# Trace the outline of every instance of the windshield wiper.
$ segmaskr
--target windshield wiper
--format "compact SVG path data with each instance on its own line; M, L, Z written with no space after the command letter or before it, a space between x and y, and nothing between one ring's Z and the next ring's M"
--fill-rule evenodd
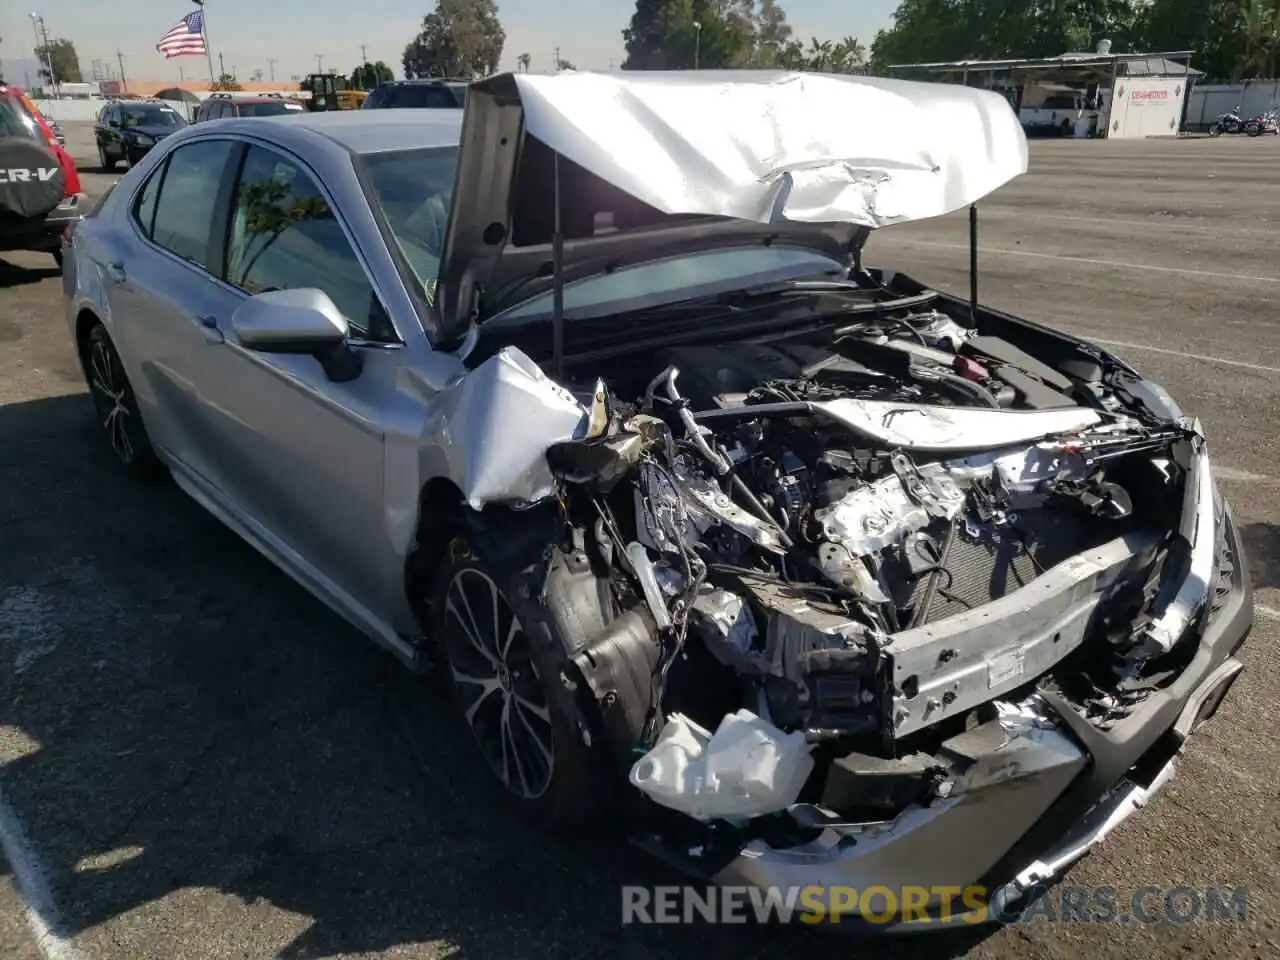
M839 293L855 293L870 294L878 291L861 285L855 281L845 280L816 280L793 279L769 283L727 292L719 296L730 298L753 298L792 294Z

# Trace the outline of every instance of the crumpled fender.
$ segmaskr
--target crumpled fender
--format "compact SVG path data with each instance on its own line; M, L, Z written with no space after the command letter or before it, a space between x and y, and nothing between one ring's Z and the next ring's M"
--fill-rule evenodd
M536 502L552 495L555 482L545 456L550 445L586 435L590 412L567 390L552 380L524 353L516 347L507 347L459 378L436 397L423 432L424 443L442 453L450 477L473 509L480 510L490 503L522 504Z

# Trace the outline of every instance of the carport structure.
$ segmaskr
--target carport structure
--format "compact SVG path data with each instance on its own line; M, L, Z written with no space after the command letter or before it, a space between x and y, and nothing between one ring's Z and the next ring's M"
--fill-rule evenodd
M1205 75L1189 65L1194 51L1115 53L1101 51L1090 53L1067 53L1052 57L1033 59L971 60L891 65L886 69L891 76L959 83L1008 91L1016 109L1022 106L1023 93L1028 87L1057 86L1110 91L1113 95L1107 98L1107 120L1098 124L1100 136L1151 136L1150 124L1142 125L1135 119L1131 125L1136 132L1130 133L1125 122L1133 105L1163 105L1162 118L1175 109L1174 132L1181 127L1189 86Z

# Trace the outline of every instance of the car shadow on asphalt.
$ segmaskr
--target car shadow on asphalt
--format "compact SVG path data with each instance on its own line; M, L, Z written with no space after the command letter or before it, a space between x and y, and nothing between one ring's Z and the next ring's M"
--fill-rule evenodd
M8 494L0 503L0 652L14 668L0 672L0 726L5 732L0 787L44 862L64 935L85 939L99 955L171 956L184 951L172 938L200 944L199 953L295 958L372 953L404 945L454 947L456 957L749 957L954 956L974 946L988 932L975 929L873 944L798 927L622 925L622 886L681 884L682 878L609 835L556 838L531 826L500 801L432 681L411 676L230 533L166 479L142 486L125 478L108 455L84 395L0 407L0 477Z
M51 256L48 267L33 268L14 264L0 256L0 290L22 285L38 283L43 280L59 276L61 271L54 263Z
M1280 525L1264 522L1241 525L1240 534L1249 563L1249 571L1254 589L1280 588Z

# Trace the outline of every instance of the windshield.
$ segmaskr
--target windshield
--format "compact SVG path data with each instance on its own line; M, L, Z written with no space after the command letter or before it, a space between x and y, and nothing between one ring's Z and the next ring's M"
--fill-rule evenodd
M391 151L363 155L361 162L371 204L385 221L418 286L430 304L434 304L436 283L439 272L452 196L457 158L457 147L441 147Z
M286 104L282 102L260 102L256 103L245 103L240 105L240 115L244 117L254 117L273 116L291 113L300 112L300 106Z
M843 275L843 266L834 260L809 250L798 248L753 246L744 248L701 252L665 260L646 263L570 283L563 288L564 315L601 316L622 311L651 308L697 297L729 292L758 284L799 277L834 278ZM490 322L501 322L550 315L552 308L552 293L544 293L507 311Z
M171 108L157 105L121 107L122 125L127 128L140 126L157 127L178 127L186 125L184 120Z

